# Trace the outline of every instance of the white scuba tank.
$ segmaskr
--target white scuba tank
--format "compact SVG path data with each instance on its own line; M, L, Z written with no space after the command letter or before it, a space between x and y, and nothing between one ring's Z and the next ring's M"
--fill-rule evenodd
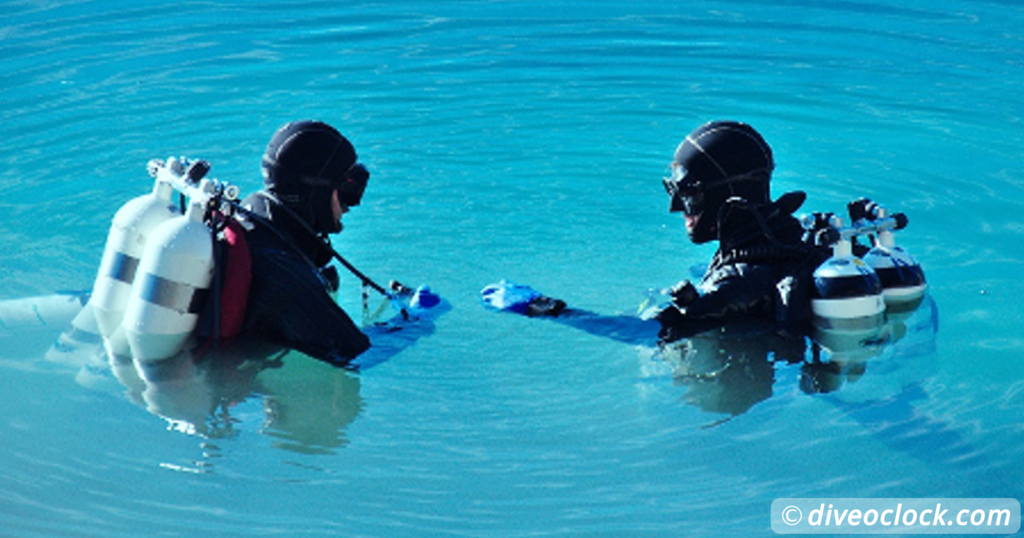
M123 325L133 358L137 361L159 360L171 357L178 353L194 329L211 281L214 266L211 231L204 222L205 200L193 198L185 214L165 222L153 231L145 248L124 316Z
M883 229L878 232L874 247L863 257L864 261L874 269L879 276L883 289L883 295L886 303L891 306L916 301L922 297L927 287L922 267L908 252L895 244L892 229Z
M814 286L811 304L815 319L815 324L837 328L859 323L873 325L880 322L885 308L880 280L876 272L861 259L853 255L849 229L842 229L842 222L837 218L832 216L831 225L841 234L833 246L833 255L819 266L813 273Z
M90 304L95 315L100 334L107 340L108 347L113 347L112 351L121 354L128 354L127 343L121 336L115 337L115 333L120 326L148 237L157 226L179 214L169 200L173 190L169 184L158 179L154 184L152 192L135 198L124 204L114 216L90 299Z

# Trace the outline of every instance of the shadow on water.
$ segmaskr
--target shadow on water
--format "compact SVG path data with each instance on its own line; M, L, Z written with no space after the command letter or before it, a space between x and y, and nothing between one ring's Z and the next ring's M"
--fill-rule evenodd
M397 315L384 322L370 324L364 329L374 346L344 370L296 352L257 340L240 338L213 348L192 346L170 358L156 361L138 361L106 351L84 292L71 292L0 302L0 336L10 357L26 367L33 362L74 372L77 383L88 388L123 394L128 400L167 422L169 429L208 439L236 437L241 420L234 411L257 400L263 417L258 430L272 440L276 448L306 454L328 454L349 443L344 432L363 410L358 372L383 363L434 332L434 320L452 307L445 301L426 312L414 313L410 319Z

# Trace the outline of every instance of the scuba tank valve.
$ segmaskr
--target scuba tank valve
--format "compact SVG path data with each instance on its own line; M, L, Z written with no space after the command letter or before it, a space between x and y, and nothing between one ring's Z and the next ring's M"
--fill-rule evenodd
M904 249L896 245L893 232L905 228L908 223L907 217L902 213L889 214L885 208L866 198L861 198L848 203L848 210L851 220L862 228L871 228L875 235L872 248L863 256L864 261L876 271L882 284L885 302L889 305L903 305L917 301L923 296L927 286L924 274L920 264Z
M865 320L881 319L884 308L881 284L875 271L862 260L852 254L852 238L865 231L855 226L844 226L840 218L830 213L817 213L804 218L802 222L807 232L806 236L811 237L818 246L831 246L833 250L832 256L816 268L813 274L812 307L816 325L831 326L855 324Z

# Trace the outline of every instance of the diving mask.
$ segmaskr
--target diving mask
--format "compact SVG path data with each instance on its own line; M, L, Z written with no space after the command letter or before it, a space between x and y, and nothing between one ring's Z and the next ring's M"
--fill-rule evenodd
M704 194L698 182L687 177L686 171L682 166L674 165L670 168L671 176L662 178L663 185L670 198L670 212L682 211L689 216L699 215L703 211L704 201Z
M367 185L370 174L364 165L357 162L352 166L338 182L336 187L338 194L339 202L344 205L349 207L358 206Z
M684 167L678 164L673 164L670 168L670 176L662 178L664 188L671 198L670 207L671 212L683 212L688 216L697 216L703 212L705 205L705 192L735 183L746 182L762 182L767 184L766 175L770 170L764 168L756 169L751 171L722 178L717 180L703 181L693 178Z

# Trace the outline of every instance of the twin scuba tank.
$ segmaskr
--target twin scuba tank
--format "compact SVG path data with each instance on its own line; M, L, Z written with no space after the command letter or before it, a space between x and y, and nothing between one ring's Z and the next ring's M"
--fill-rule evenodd
M923 270L918 262L901 247L896 245L893 232L905 228L908 223L907 217L901 213L889 214L884 208L873 202L862 198L849 204L850 219L855 225L874 230L873 247L863 256L863 260L874 269L880 280L886 305L890 309L916 304L921 298L926 290L927 286Z
M814 286L811 304L815 326L824 329L853 329L881 324L886 307L896 310L910 308L917 304L925 292L926 284L921 266L903 249L895 244L893 232L907 226L907 217L900 213L890 215L883 207L863 197L848 204L850 224L845 226L842 219L831 213L815 213L804 217L803 224L807 232L806 239L820 246L831 246L833 255L815 269L813 274ZM854 254L857 236L869 236L872 246L861 257Z
M212 213L219 209L219 204L237 199L239 189L204 177L210 168L205 161L193 162L171 158L166 161L151 161L147 167L154 180L153 191L125 203L114 216L90 301L109 356L146 361L166 359L177 354L192 334L209 291L214 272L213 237L210 226ZM180 192L181 206L172 202L172 193Z

